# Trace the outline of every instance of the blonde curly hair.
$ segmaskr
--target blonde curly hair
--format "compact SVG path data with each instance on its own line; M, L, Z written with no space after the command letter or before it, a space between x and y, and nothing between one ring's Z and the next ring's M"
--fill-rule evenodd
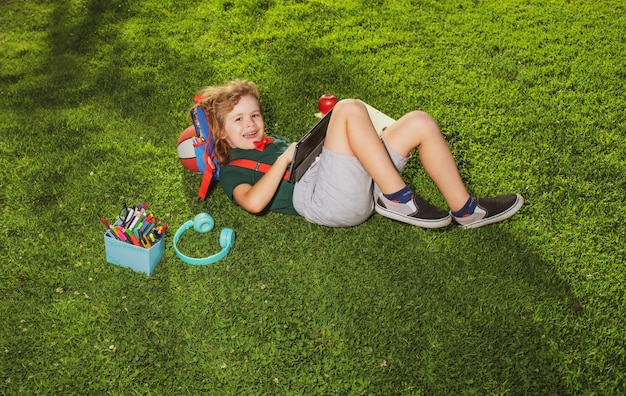
M214 148L218 161L221 165L225 165L229 160L231 147L225 129L225 118L228 113L232 111L242 97L252 95L259 101L260 95L259 90L256 84L250 81L244 80L234 80L222 86L210 86L202 88L197 95L197 105L201 106L206 112L211 130L215 140Z

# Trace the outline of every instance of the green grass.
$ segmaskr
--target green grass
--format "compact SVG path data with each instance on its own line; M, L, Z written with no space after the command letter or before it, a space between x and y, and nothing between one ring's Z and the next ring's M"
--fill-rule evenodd
M0 355L0 394L425 394L618 394L626 392L625 224L626 159L626 6L621 1L279 1L153 1L93 0L56 2L7 0L0 5ZM175 150L176 137L190 122L187 113L197 88L244 77L260 84L268 129L296 140L314 121L317 98L324 92L363 99L395 118L417 107L430 113L439 121L471 192L481 196L520 191L528 203L508 222L470 231L451 227L442 231L414 228L376 216L356 228L327 229L287 215L250 216L231 204L218 187L204 203L195 196L201 179L180 167ZM164 258L151 277L106 263L100 217L114 218L123 202L148 202L157 216L171 225ZM216 218L216 231L210 234L187 234L186 251L195 256L217 252L219 228L233 227L238 237L229 257L206 268L183 264L175 255L170 240L178 226L203 210ZM406 180L434 203L445 204L415 158L404 174Z

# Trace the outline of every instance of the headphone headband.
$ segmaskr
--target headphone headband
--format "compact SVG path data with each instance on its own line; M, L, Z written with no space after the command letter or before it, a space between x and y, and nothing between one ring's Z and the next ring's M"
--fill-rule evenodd
M210 256L202 258L194 258L184 255L177 247L177 243L180 239L185 231L193 227L198 232L203 233L211 231L214 226L214 219L207 213L199 213L194 218L194 220L189 220L179 227L174 236L173 241L173 246L178 257L184 262L193 265L206 265L214 263L227 255L234 244L235 238L235 233L233 229L229 228L222 229L220 233L220 245L222 249L220 252Z

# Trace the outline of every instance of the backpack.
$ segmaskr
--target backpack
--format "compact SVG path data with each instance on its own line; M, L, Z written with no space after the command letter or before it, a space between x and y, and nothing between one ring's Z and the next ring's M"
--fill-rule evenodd
M198 195L203 201L206 197L212 180L219 181L220 167L214 148L215 141L208 120L207 114L202 107L196 105L190 111L197 137L193 140L193 145L198 171L202 176L202 179ZM267 174L272 165L245 159L230 161L228 165L238 166ZM285 181L289 179L288 171L284 176Z

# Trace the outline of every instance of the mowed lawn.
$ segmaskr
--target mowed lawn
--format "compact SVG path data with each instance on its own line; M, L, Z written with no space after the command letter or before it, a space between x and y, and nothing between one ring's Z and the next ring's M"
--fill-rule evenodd
M0 394L305 395L626 394L625 246L626 178L626 4L620 1L279 1L176 1L70 0L61 2L4 0L0 12ZM323 93L359 98L395 118L415 109L427 111L440 123L470 193L483 197L518 191L526 198L524 208L509 221L474 230L416 228L375 215L359 227L335 229L310 224L300 217L275 214L252 216L229 202L218 184L204 202L196 197L201 178L182 167L175 152L178 136L191 122L188 114L195 93L203 86L221 84L235 78L251 79L260 87L267 131L296 140L316 122L317 100ZM158 219L168 224L164 256L150 277L106 262L101 217L114 221L123 204L146 203ZM215 230L205 234L188 231L179 246L190 256L203 257L219 251L219 231L227 226L236 230L235 246L226 258L208 266L189 266L176 257L171 241L177 228L202 211L215 217ZM415 155L402 175L409 185L434 204L447 207Z

